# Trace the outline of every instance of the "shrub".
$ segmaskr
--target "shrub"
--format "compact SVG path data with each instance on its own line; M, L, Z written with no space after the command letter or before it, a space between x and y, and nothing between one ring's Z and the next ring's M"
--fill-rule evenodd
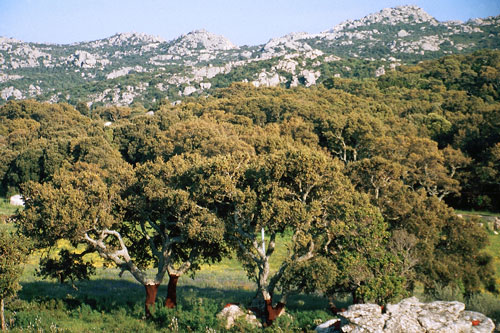
M494 295L487 293L478 293L480 294L475 294L468 298L466 305L467 310L479 312L485 315L494 320L496 324L500 323L500 300Z

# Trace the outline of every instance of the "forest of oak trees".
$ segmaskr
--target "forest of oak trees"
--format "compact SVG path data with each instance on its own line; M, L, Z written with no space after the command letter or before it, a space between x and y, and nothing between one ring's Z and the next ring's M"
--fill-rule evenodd
M255 88L248 84L234 84L207 97L188 98L174 107L166 100L158 101L151 110L116 106L88 108L84 100L76 105L39 103L34 101L9 101L0 108L0 195L23 194L26 208L14 219L20 233L28 237L36 248L50 249L59 239L67 239L75 246L83 243L88 249L79 254L67 250L59 255L62 265L47 255L41 259L41 272L61 280L85 278L95 270L83 257L91 251L130 274L146 288L146 313L154 302L159 284L168 283L167 307L176 306L176 283L184 274L198 271L203 264L216 262L234 253L257 288L253 305L264 313L269 324L284 306L290 293L320 291L329 298L339 293L352 293L354 301L386 302L412 293L417 282L429 293L437 286L457 286L466 294L496 289L491 257L483 252L488 236L476 221L457 217L453 208L500 211L500 51L482 51L469 55L451 56L399 69L378 78L359 80L331 78L312 88ZM270 271L269 262L278 241L289 239L287 256L276 271ZM260 238L262 229L267 237L263 248ZM156 270L152 277L145 272L152 266Z

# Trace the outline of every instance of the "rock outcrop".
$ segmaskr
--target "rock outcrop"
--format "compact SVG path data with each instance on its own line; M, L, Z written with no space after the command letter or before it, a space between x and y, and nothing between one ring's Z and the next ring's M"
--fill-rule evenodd
M23 95L21 91L17 89L12 86L5 88L0 91L0 97L5 100L9 99L10 97L14 97L15 99L19 99L23 98Z
M358 304L350 306L347 311L340 313L341 325L335 324L339 321L330 321L329 327L324 324L317 327L316 332L377 333L404 333L490 333L494 331L495 325L491 319L480 313L465 310L465 304L458 302L437 301L429 303L420 302L416 297L410 297L396 304L388 304L383 312L381 306L374 304Z
M359 20L348 20L339 24L327 32L337 32L346 29L354 29L360 27L364 27L379 23L394 25L402 23L407 24L414 24L429 23L434 25L439 24L437 20L426 12L417 6L411 5L406 6L400 6L393 8L387 8L383 9L377 13L370 14Z
M128 74L132 71L138 72L144 72L144 68L140 66L136 66L134 67L125 67L115 70L108 74L106 76L107 79L113 79L118 77L127 75Z
M232 328L237 320L243 320L247 322L256 327L261 327L261 324L253 313L249 311L245 312L238 305L232 304L228 304L222 311L217 314L217 318L223 323L225 328L228 329Z
M184 55L193 50L209 50L213 51L215 50L219 51L237 49L238 47L232 43L226 38L222 36L211 33L205 30L201 29L202 30L196 30L182 36L175 40L169 49L170 54L177 54Z
M250 82L256 86L278 86L295 87L301 85L308 87L317 84L321 77L332 76L349 78L359 72L354 68L335 66L334 61L348 61L355 58L377 63L375 76L383 75L397 66L422 60L433 59L449 54L468 52L500 45L500 16L475 19L464 22L454 21L440 22L417 6L402 6L393 8L387 8L359 19L345 21L329 30L315 34L301 32L270 39L265 45L237 46L223 36L203 30L196 30L169 41L160 37L133 32L116 34L105 39L64 45L44 43L28 43L0 36L0 105L9 99L35 98L51 102L86 99L91 103L101 103L107 105L129 105L136 101L146 106L162 98L172 99L192 95L196 91L204 96L211 87L223 86L236 81ZM55 80L60 81L58 85L53 84ZM361 63L354 66L365 66Z

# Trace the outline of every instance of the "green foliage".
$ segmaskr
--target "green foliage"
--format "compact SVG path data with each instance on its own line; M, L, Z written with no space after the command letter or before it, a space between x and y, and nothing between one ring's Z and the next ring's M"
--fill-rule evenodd
M185 332L190 331L199 332L203 332L207 330L207 328L216 329L222 328L215 315L220 311L221 305L217 301L201 297L197 298L189 297L183 301L183 304L175 309L168 309L160 306L156 311L153 320L157 325L159 327L163 327L172 332Z
M163 245L163 239L175 239L171 246L172 253L169 264L178 263L189 261L192 272L197 270L204 263L220 261L227 253L224 238L225 227L223 221L217 215L214 209L213 199L205 196L210 189L205 188L205 184L198 182L200 170L207 163L203 157L196 155L178 155L165 162L159 160L142 164L135 169L137 180L131 190L132 195L129 200L130 204L127 208L130 219L144 230L155 246L161 249ZM139 258L143 256L141 249L137 249ZM140 247L144 246L139 242L135 242ZM146 221L150 221L148 225L144 225Z
M467 310L479 312L494 320L496 323L500 322L500 301L497 296L489 293L476 293L467 298L466 303Z
M21 276L23 268L23 265L27 259L29 251L29 244L26 239L21 236L16 235L0 227L0 298L5 299L9 297L14 296L21 287L19 284L19 280Z
M448 301L454 301L465 302L463 286L461 289L459 286L449 285L443 286L436 283L434 287L430 293L429 296L431 300Z
M40 259L40 266L37 275L46 278L52 278L56 279L61 283L63 283L69 279L74 286L74 281L88 279L90 276L95 274L95 268L92 263L86 261L82 258L85 253L81 254L73 253L66 249L62 249L58 254L59 258L55 259L48 256L48 255Z
M53 246L59 238L69 239L75 246L86 238L106 240L108 254L123 247L119 238L104 235L107 228L121 233L131 261L141 269L165 264L156 254L171 251L167 261L178 268L188 261L191 274L234 253L258 288L269 293L322 292L329 296L351 293L358 300L385 302L398 299L422 285L429 294L443 294L446 288L456 289L467 298L485 289L495 290L492 257L484 252L488 238L476 219L460 219L449 206L498 210L500 147L497 86L498 52L486 51L464 56L453 56L400 69L373 80L343 79L335 77L324 81L324 85L307 89L255 88L249 84L225 84L209 98L186 98L181 104L157 103L155 115L146 115L141 107L94 107L89 116L82 103L77 110L67 104L43 104L32 101L9 102L0 108L0 165L1 193L15 193L21 187L27 207L17 215L20 231L35 240L38 247ZM63 252L58 261L42 261L42 268L62 272L52 276L84 277L75 272L88 270L91 266L79 266L75 254ZM207 313L194 303L183 303L176 317L181 328L197 327L182 310L205 322L219 304L211 304ZM173 311L159 308L157 320L169 326ZM305 324L280 319L291 330L304 329ZM266 252L261 251L260 229L264 228ZM102 122L110 120L114 123L105 129ZM81 308L91 318L96 314Z
M116 169L112 172L101 168L96 165L84 163L76 163L72 168L63 170L55 176L51 182L42 184L31 182L26 184L23 188L23 195L25 199L25 209L19 214L18 221L21 232L35 239L40 247L53 246L58 239L68 239L74 244L78 244L89 230L98 230L109 227L121 220L120 200L118 194L127 181L128 169Z
M29 251L27 239L21 236L18 237L4 228L0 228L0 311L1 327L2 331L6 329L5 313L4 308L5 300L15 296L17 292L21 287L19 282L23 269L23 265L27 259Z
M63 300L40 300L32 302L20 301L12 305L8 316L10 324L10 329L14 331L62 331L66 332L99 331L120 331L151 332L156 330L153 324L146 322L125 307L114 305L114 309L109 309L102 311L84 302L77 305L69 299Z
M16 210L20 207L11 205L8 199L4 198L0 198L0 223L4 222L5 223L8 217L12 216L16 211Z

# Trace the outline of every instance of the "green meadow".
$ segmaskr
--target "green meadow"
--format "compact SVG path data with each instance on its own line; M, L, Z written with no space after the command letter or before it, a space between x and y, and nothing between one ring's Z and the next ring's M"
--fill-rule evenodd
M74 286L41 279L36 274L40 253L34 253L25 267L21 282L23 287L16 298L8 301L6 305L6 319L10 331L17 332L170 332L312 332L316 325L334 317L329 311L328 300L320 295L293 295L287 305L287 315L280 317L273 326L263 329L255 329L240 321L231 330L226 330L216 318L216 314L222 310L227 303L237 303L244 306L249 304L255 293L255 284L247 279L245 272L235 258L226 258L217 264L204 266L193 276L183 276L178 282L178 306L174 309L167 309L162 306L167 292L166 283L160 287L155 310L151 319L144 319L144 301L145 295L143 286L137 283L128 272L119 278L119 269L103 266L96 260L98 264L97 274L87 281L77 281ZM443 289L433 297L448 300L457 299L466 303L469 309L483 312L498 322L500 321L500 298L490 294L484 294L465 301L452 290ZM497 280L500 285L500 235L490 231L490 244L487 250L494 258ZM272 269L277 269L280 261L287 254L286 239L277 247L272 263ZM2 214L12 214L17 209L2 200ZM336 306L347 307L350 303L350 297L338 297ZM433 300L430 296L422 294L417 287L417 296L422 299ZM12 224L0 224L0 228L13 228ZM58 245L63 247L68 245L63 242ZM461 214L473 214L465 211Z
M167 309L162 306L167 292L166 282L160 287L153 318L146 320L144 316L144 287L135 281L128 272L119 278L119 270L111 267L102 267L102 263L96 255L92 257L99 267L96 274L89 280L75 282L75 286L42 279L36 275L40 253L34 253L25 267L21 282L23 288L16 298L7 302L6 311L6 318L9 329L13 332L150 332L162 331L175 332L246 332L255 330L242 321L230 330L226 330L216 319L216 314L222 310L227 303L249 304L255 294L255 284L249 281L244 270L235 258L225 258L220 263L205 266L193 276L184 276L180 278L177 291L178 305L176 309ZM320 295L293 295L287 305L288 316L283 316L271 327L264 329L265 332L312 331L316 325L334 317L328 312L328 301ZM272 269L276 270L287 251L286 245L277 246L272 263ZM11 213L17 210L7 204L4 211ZM14 229L11 224L0 224L1 228ZM57 245L62 248L69 245L65 242L61 242ZM339 305L347 306L348 299Z

